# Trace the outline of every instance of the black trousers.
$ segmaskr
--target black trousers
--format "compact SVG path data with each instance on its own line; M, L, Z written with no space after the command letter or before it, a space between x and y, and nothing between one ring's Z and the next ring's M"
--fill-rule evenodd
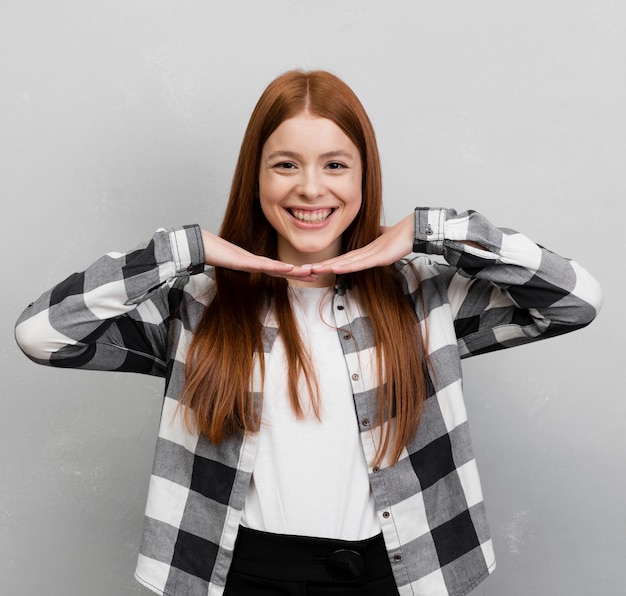
M224 596L399 596L397 590L382 535L362 541L346 541L330 539L281 535L240 528L234 552L234 558L228 577Z

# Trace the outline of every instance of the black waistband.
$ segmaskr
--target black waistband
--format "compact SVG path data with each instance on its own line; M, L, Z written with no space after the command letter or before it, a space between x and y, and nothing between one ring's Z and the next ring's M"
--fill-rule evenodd
M332 539L276 534L240 527L231 568L233 571L276 580L288 581L337 582L355 583L377 579L389 576L392 572L382 534L362 541L347 541Z

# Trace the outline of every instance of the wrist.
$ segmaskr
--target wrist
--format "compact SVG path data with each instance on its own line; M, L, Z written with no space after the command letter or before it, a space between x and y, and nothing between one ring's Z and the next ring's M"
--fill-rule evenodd
M417 207L414 211L414 222L413 251L426 254L443 254L444 228L448 210L443 208Z

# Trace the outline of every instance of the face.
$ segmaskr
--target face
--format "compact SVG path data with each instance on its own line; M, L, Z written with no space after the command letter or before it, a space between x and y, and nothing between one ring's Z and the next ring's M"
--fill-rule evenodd
M259 180L260 205L265 216L277 233L279 260L297 265L319 262L341 254L341 236L355 218L362 204L362 168L359 151L346 134L332 120L313 116L305 112L281 123L264 144L261 157Z

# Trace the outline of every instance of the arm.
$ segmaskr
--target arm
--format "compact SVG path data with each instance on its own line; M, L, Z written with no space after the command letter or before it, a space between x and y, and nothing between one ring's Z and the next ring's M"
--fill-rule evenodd
M253 254L193 225L176 230L158 230L148 243L128 253L111 253L102 257L83 272L74 274L43 295L23 312L16 325L16 339L23 352L36 363L62 367L141 372L160 375L165 373L167 329L171 309L177 307L189 276L204 271L204 264L270 275L312 281L317 277L309 270Z
M165 370L165 350L169 309L169 292L177 283L204 269L204 253L200 230L196 225L176 230L158 230L149 242L128 253L110 253L100 258L83 272L74 274L44 294L24 311L18 320L15 331L17 343L27 356L36 362L52 366L109 370L135 371L163 375Z
M470 211L460 214L448 209L417 209L415 213L414 251L442 255L449 265L437 266L446 282L461 354L465 357L561 334L586 326L594 319L602 303L602 293L599 284L586 270L576 263L539 246L518 232L493 226L483 215Z
M450 209L419 208L393 227L383 228L381 236L367 246L313 266L313 273L332 272L342 274L371 267L389 265L404 257L412 251L443 256L448 264L434 265L437 283L444 283L451 306L462 356L468 356L563 333L585 326L596 316L602 301L601 289L595 279L577 263L561 257L537 245L524 236L511 230L497 228L476 212L457 213Z

